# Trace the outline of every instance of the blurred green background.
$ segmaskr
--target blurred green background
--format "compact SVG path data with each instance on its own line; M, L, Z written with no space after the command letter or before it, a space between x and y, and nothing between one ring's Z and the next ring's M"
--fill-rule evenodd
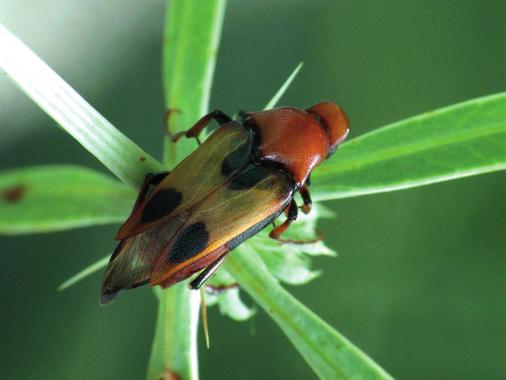
M338 259L320 258L315 263L325 274L305 287L289 287L297 297L374 358L395 377L403 379L506 379L506 174L501 172L411 190L329 202L339 217L321 222L329 244L339 252ZM304 107L323 99L335 100L345 108L352 122L351 138L391 122L435 108L506 89L506 1L484 1L249 1L229 0L214 83L211 106L230 113L261 108L300 60L306 64L281 104ZM150 351L157 303L148 288L130 292L106 309L98 306L99 274L62 293L56 293L57 284L113 249L116 225L43 235L0 238L0 379L143 379ZM160 157L163 107L160 71L164 1L51 1L1 0L0 21L17 34L117 127L154 155ZM210 310L211 350L200 340L200 370L202 379L312 379L314 375L274 324L261 310L252 320L242 324L223 318L215 308ZM73 163L106 170L2 76L0 80L0 169L52 163Z

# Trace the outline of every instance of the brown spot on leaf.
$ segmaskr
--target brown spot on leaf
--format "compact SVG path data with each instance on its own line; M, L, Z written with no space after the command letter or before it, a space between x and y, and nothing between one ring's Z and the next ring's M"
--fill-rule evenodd
M205 284L205 290L212 294L217 294L222 293L230 289L238 288L240 284L236 283L233 283L229 284L223 284L217 285Z
M182 380L182 377L179 375L169 370L167 370L162 373L158 379L159 380Z
M141 162L144 162L146 159L147 158L143 156L139 156L141 157L139 158Z
M25 193L26 189L26 187L22 185L16 185L1 192L1 197L7 202L12 203L19 202L23 197Z

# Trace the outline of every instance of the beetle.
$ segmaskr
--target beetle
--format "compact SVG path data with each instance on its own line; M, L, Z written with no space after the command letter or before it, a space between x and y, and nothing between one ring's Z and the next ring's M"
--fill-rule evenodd
M130 216L118 231L116 239L120 241L109 262L103 278L101 304L108 304L120 291L137 287L148 283L152 286L159 285L166 288L201 271L189 286L197 290L218 268L229 252L270 224L285 211L286 219L269 233L271 238L282 240L280 236L297 217L298 207L293 197L299 192L303 201L302 211L308 213L311 209L311 198L309 188L309 176L315 167L334 153L337 147L348 135L349 123L346 115L340 107L330 102L321 102L304 110L291 107L284 107L254 112L239 112L239 121L234 120L221 111L216 110L204 116L189 130L172 135L174 143L183 137L197 139L199 146L170 172L147 174ZM201 145L199 139L199 134L213 119L219 126Z

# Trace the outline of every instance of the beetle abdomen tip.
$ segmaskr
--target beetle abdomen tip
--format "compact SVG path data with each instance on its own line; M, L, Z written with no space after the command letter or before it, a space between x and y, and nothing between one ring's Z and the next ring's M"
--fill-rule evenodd
M105 306L109 304L118 294L121 290L117 290L113 291L106 290L102 292L100 299L100 304L101 306Z

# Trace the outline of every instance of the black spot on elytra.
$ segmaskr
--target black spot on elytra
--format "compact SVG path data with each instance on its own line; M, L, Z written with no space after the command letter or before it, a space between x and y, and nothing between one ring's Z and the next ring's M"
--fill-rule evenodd
M270 175L271 171L270 169L260 165L250 164L240 171L228 179L228 183L227 187L231 190L245 190L250 189L257 185L261 181L266 178Z
M26 187L22 185L18 185L7 189L1 192L2 197L6 202L13 203L19 202L23 197L25 193L26 189Z
M155 221L168 214L177 208L181 202L182 198L182 194L174 189L169 188L165 188L160 190L156 192L144 209L141 216L141 222L145 223L149 223Z
M185 261L196 255L207 247L209 239L209 235L204 222L197 222L190 225L185 228L177 235L173 244L167 257L167 262L172 263L180 263Z
M249 142L245 142L247 143L242 144L236 149L228 154L224 159L221 168L221 174L226 177L228 177L245 165L250 160L251 154L251 147Z

